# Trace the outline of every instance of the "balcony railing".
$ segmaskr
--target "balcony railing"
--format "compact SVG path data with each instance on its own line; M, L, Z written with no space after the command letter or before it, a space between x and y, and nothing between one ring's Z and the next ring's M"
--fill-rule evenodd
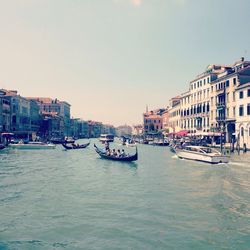
M222 108L223 107L224 109L225 105L225 102L219 102L217 103L216 104L217 108L221 107Z
M216 117L216 120L219 121L225 121L226 119L226 117L224 116L220 116Z

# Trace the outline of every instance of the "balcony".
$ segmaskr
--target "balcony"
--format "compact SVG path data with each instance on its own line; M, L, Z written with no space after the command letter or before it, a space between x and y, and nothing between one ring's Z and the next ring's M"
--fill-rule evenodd
M218 102L217 104L216 102L216 107L219 109L225 108L225 102Z
M226 120L226 117L224 115L216 117L217 122L221 122Z

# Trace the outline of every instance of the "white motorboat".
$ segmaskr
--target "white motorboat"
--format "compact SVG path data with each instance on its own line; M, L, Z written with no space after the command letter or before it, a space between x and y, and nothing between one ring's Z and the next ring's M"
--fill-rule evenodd
M108 143L109 142L113 142L114 140L114 135L110 134L101 134L99 139L101 143L102 142L103 143L107 142Z
M16 149L55 149L55 145L54 144L50 144L49 142L49 144L40 142L28 142L30 143L25 144L27 143L21 143L11 144L7 145L11 148Z
M179 158L184 159L199 161L205 162L213 164L224 163L228 163L229 161L229 155L224 155L220 152L214 149L209 147L197 146L186 146L186 147L179 149L174 149L176 150L176 154Z

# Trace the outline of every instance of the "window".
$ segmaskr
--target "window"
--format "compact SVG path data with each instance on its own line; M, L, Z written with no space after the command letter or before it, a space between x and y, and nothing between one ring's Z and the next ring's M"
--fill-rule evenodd
M236 78L233 78L233 84L236 85Z
M243 116L244 114L244 106L242 104L239 108L239 116Z
M244 137L244 129L245 128L241 127L241 136Z
M229 92L228 94L227 92L226 97L227 102L229 102Z
M233 117L235 117L235 107L233 107Z
M248 134L250 137L250 126L248 130Z
M243 98L244 94L243 96L243 91L240 91L239 96L240 99L244 99Z
M247 96L250 97L250 89L248 89L247 92Z
M235 101L235 90L233 93L233 101Z
M247 115L250 115L250 104L248 104L247 107Z

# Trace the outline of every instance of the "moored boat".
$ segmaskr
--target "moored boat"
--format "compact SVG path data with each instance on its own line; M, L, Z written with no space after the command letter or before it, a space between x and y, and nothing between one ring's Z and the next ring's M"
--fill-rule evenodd
M114 140L114 135L110 134L101 134L99 140L99 141L103 143L107 142L107 143L115 141Z
M0 150L4 149L5 147L5 145L1 144L0 145Z
M65 137L67 138L51 138L50 141L52 144L61 144L74 143L75 141L74 139L70 137Z
M49 142L49 144L40 142L30 142L28 143L21 143L11 144L7 145L11 148L16 149L55 149L55 145L54 144L50 144Z
M181 148L175 148L176 154L179 158L184 159L199 161L205 162L213 164L224 163L228 163L229 161L229 157L228 155L224 155L218 151L214 149L208 147L196 146L187 146L180 149Z
M96 151L101 157L102 158L109 160L117 161L128 162L134 161L138 160L138 155L137 146L136 149L136 153L134 155L118 156L107 155L105 151L104 151L99 148L94 144L94 146Z
M82 149L87 147L91 144L90 143L89 141L88 143L79 145L73 144L70 145L64 144L61 145L67 150Z

